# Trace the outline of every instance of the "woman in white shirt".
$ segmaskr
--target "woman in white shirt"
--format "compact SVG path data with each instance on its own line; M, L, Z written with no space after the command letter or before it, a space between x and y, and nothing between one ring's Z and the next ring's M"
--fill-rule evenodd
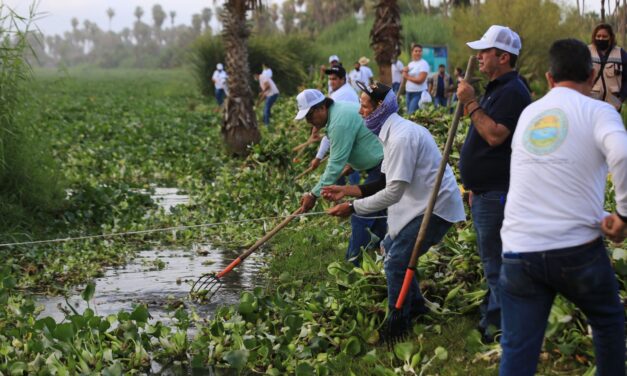
M423 91L427 89L427 80L430 70L429 65L422 57L423 49L420 44L412 44L412 61L403 69L402 74L406 81L405 89L406 93L407 111L408 114L413 114L419 107L419 102Z

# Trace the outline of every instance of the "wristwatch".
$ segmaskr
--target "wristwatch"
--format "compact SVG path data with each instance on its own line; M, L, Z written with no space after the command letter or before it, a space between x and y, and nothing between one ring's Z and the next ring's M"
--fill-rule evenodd
M350 209L351 213L355 213L354 204L353 206L353 201L350 201L349 200L348 205Z

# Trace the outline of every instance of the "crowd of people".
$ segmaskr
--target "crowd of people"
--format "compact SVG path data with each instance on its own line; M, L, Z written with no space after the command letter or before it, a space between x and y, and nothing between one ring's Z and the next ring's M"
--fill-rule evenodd
M300 198L303 213L312 209L320 197L337 203L327 211L330 216L351 217L352 233L346 258L358 264L360 252L374 240L362 235L365 227L382 236L389 309L393 311L443 155L428 129L400 116L396 93L404 81L409 114L418 107L424 91L429 92L438 106L457 99L471 121L460 155L459 167L462 186L469 191L469 204L477 239L477 246L488 288L478 325L486 342L501 341L500 375L531 375L535 373L550 310L557 293L579 306L592 328L598 375L625 375L625 312L603 237L621 243L627 234L627 133L618 110L624 99L623 50L617 46L610 26L605 24L595 29L591 46L573 38L555 41L548 52L550 63L546 76L550 90L544 97L532 103L530 89L516 69L522 45L519 35L508 27L494 25L478 40L466 44L476 53L480 70L489 82L480 96L458 69L451 78L443 65L430 77L428 64L422 59L422 46L415 44L411 48L412 60L405 68L398 60L392 64L394 78L391 87L361 76L368 59L360 59L348 76L336 55L325 72L329 78L329 97L316 89L306 89L297 96L298 113L295 118L312 126L311 138L326 130L324 153L329 153L329 162L316 186ZM460 188L449 165L446 167L421 252L440 242L453 225L466 219ZM415 276L401 315L409 324L428 311ZM616 212L607 214L603 209L608 171L615 186ZM353 170L363 172L365 179L339 185L338 179ZM359 106L352 94L355 86L359 89ZM311 164L319 165L322 154L318 154Z
M598 375L625 375L625 311L602 237L618 242L624 241L627 231L627 134L619 112L627 94L625 68L627 53L618 46L611 26L603 23L594 29L590 46L572 38L555 41L548 52L550 63L546 77L550 91L533 103L530 87L516 69L522 45L519 35L508 27L492 25L479 40L468 42L488 82L481 96L465 79L459 67L450 75L443 63L432 75L421 44L411 45L411 61L405 66L398 58L391 62L391 87L375 81L367 56L359 58L348 73L337 55L329 56L329 65L320 69L327 79L328 96L316 89L306 89L296 96L298 112L294 120L305 120L311 127L310 140L321 142L310 168L317 168L328 153L328 162L317 184L300 198L302 212L310 211L320 197L336 203L327 214L351 219L351 234L345 259L359 266L362 251L372 248L383 250L390 311L394 309L443 154L427 128L399 116L398 91L405 89L406 114L413 114L426 100L443 107L458 102L472 122L460 152L459 168L461 183L466 190L487 290L480 312L479 329L485 342L500 341L503 351L500 366L501 375L534 375L550 310L557 293L579 306L592 328ZM467 220L461 194L453 170L447 165L420 253L439 243L454 224ZM265 100L263 123L267 125L279 91L272 80L272 70L265 66L262 72L254 75L260 86L260 100ZM415 275L401 316L408 326L428 310ZM615 186L616 212L607 214L603 209L608 171ZM219 105L225 97L227 75L220 63L213 75Z

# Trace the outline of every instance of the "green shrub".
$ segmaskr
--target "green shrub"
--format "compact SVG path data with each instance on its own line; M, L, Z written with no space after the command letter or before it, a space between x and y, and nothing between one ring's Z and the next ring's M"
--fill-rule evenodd
M45 140L36 138L34 128L39 124L32 124L28 118L29 112L27 108L30 98L24 88L24 83L30 79L30 68L25 61L24 53L29 48L27 37L29 30L29 18L20 17L8 8L0 3L0 219L0 229L15 228L26 222L30 222L36 213L54 210L60 206L64 197L64 192L56 172L56 167L48 153L49 148Z
M271 67L274 73L273 78L281 93L288 95L293 95L297 93L298 89L307 79L307 72L309 65L316 63L319 54L311 40L299 35L292 36L276 35L274 36L252 36L249 41L249 63L251 76L249 81L254 82L251 75L256 72L261 72L262 62ZM206 35L199 38L192 48L192 62L198 83L202 93L209 96L213 95L214 89L211 79L217 63L224 63L225 57L224 49L221 36Z

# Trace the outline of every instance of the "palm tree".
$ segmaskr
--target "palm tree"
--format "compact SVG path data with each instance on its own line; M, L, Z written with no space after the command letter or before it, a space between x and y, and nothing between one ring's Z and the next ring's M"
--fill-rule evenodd
M253 94L250 86L249 75L247 40L250 34L250 29L246 21L247 11L256 9L261 6L261 0L225 0L224 10L220 15L223 25L223 37L225 49L225 55L226 68L229 75L228 80L229 94L225 102L223 124L221 130L226 142L227 148L230 152L239 156L245 156L248 152L248 146L259 141L260 137L253 105Z
M392 81L391 72L391 63L397 58L400 53L401 45L401 34L400 9L396 0L380 0L375 8L375 20L372 28L370 34L371 43L370 44L374 51L376 61L379 67L379 81L387 85L391 85Z
M208 30L210 21L211 21L213 15L212 10L211 8L203 8L201 14L202 23L203 23L205 31Z
M111 8L108 8L106 12L109 20L109 31L111 31L111 23L112 19L115 15L115 13L114 9L110 7Z
M144 11L140 6L137 6L134 12L134 16L137 18L137 22L138 24L141 20L142 15L143 17Z
M171 21L171 27L173 28L174 26L176 14L176 11L170 11L169 13Z

